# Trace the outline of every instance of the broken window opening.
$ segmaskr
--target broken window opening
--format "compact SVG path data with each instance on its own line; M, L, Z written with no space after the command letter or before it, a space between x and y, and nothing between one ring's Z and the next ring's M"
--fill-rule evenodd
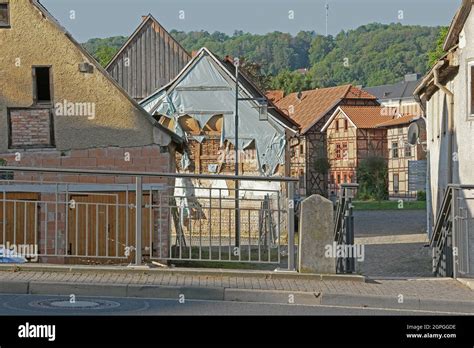
M0 3L0 27L10 27L9 8L9 4L7 3Z
M38 103L51 103L51 94L50 67L34 67L33 69L35 93L34 92L35 101Z

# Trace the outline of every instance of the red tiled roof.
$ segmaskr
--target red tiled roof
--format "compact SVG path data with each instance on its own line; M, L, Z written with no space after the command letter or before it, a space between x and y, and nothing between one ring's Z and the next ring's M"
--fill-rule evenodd
M306 132L318 121L332 109L337 106L340 101L344 99L365 99L376 100L377 98L369 93L351 85L344 85L335 87L318 89L301 92L301 98L297 98L299 93L292 93L275 103L281 110L286 113L300 125L302 135ZM290 115L290 107L293 106L293 111Z
M402 116L396 117L390 120L379 124L378 127L385 127L396 126L401 125L408 124L417 119L418 119L418 116L408 115L404 115Z
M266 96L268 99L274 103L276 103L281 100L284 96L284 91L282 90L269 90L271 91L267 91Z
M392 115L387 115L387 109L383 107L379 106L341 106L340 108L349 118L354 124L357 128L368 129L372 128L376 128L382 123L393 120L394 116Z

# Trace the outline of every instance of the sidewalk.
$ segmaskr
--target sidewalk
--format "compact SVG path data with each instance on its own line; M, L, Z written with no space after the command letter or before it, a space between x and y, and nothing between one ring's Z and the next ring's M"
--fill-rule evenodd
M414 309L474 314L474 291L457 281L449 278L393 279L383 279L371 280L360 276L344 275L302 275L297 273L200 269L141 269L132 269L125 267L55 266L47 265L32 265L24 266L0 265L0 293L93 296L135 297L177 299L183 293L187 299L216 300L275 303L291 303L289 299L294 297L294 304L334 305L339 306L406 309Z

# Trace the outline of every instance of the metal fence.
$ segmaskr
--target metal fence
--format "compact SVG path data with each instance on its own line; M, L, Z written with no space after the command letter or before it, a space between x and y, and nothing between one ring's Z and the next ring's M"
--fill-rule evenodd
M336 206L334 230L334 239L338 245L345 247L345 246L352 247L354 246L354 221L352 199L354 198L359 186L358 184L342 184L338 193L338 197ZM339 273L355 273L355 259L354 255L346 255L343 257L338 257L336 261L336 271Z
M91 264L141 263L156 261L169 261L178 265L199 262L222 262L266 264L291 270L295 270L294 225L294 187L297 179L282 178L130 172L90 170L2 167L3 178L0 182L0 246L5 245L4 250L37 248L36 252L26 256L32 259L37 256L39 262L49 262Z
M453 277L474 277L474 185L458 185L450 184L447 189L438 213L433 233L430 237L430 243L433 249L433 271L435 275Z

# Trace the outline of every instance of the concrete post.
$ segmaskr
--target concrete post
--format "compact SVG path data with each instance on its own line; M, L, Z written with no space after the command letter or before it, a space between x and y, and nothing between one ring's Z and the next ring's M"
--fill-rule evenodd
M327 248L333 248L334 236L334 221L333 217L334 213L333 203L329 200L319 195L312 195L303 201L301 205L299 231L299 272L304 273L336 274L336 259L333 257L327 257L326 252Z

